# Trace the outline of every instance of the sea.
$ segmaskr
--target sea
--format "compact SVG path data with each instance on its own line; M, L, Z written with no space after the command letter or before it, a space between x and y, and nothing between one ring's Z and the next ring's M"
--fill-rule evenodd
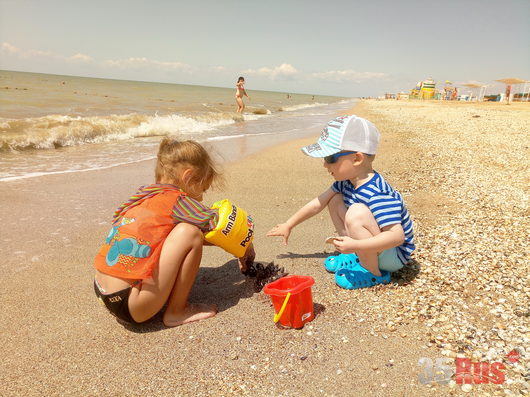
M54 75L0 70L0 182L39 177L45 175L98 170L155 158L161 137L169 136L175 139L192 139L218 148L219 153L234 143L240 145L242 139L259 141L262 147L319 133L325 123L342 111L352 107L356 100L352 98L253 90L250 79L245 88L252 99L244 98L246 108L243 115L236 113L235 88L228 88ZM229 155L220 157L222 161L230 161L236 151L228 151Z

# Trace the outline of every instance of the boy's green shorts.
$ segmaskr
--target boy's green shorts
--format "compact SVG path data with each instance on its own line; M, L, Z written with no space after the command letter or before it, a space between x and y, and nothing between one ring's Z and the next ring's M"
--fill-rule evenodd
M379 269L391 272L395 272L403 267L403 264L399 258L397 252L397 246L386 250L379 254L378 259Z

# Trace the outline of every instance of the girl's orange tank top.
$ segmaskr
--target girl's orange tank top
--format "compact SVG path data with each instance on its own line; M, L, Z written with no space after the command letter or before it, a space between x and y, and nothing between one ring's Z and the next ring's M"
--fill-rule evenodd
M172 211L178 197L184 193L173 185L152 185L143 188L116 212L114 224L103 246L95 257L95 268L103 273L126 279L142 279L149 278L158 264L160 254L164 241L176 224L172 216Z

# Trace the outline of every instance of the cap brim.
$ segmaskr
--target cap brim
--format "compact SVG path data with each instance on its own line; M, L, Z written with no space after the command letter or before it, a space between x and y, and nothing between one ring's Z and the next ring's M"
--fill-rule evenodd
M321 158L340 152L340 149L323 146L319 143L315 144L314 144L306 146L300 149L305 153L303 154L305 154L311 157L317 158Z

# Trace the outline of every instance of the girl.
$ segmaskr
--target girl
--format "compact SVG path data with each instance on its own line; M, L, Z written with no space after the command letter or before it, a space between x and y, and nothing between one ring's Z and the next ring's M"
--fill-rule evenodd
M207 208L201 204L204 192L220 177L209 155L201 145L193 141L176 141L166 138L160 143L155 172L156 184L144 186L114 213L113 226L102 248L95 258L96 272L94 286L96 295L112 314L121 320L130 323L141 323L151 318L167 304L162 320L166 326L171 327L212 317L218 312L216 306L211 304L190 304L187 299L199 269L204 241L203 233L215 228L218 218L217 210ZM252 261L255 255L252 244L240 260L240 269L245 271L247 261Z
M235 96L236 102L238 106L237 112L242 114L245 107L245 106L242 99L244 95L245 96L250 99L250 98L246 92L244 85L245 82L244 77L239 77L237 82L236 85L236 92Z

